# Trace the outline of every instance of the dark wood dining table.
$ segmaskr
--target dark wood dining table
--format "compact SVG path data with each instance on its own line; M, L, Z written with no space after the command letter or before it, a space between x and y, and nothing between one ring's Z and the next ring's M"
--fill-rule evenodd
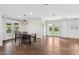
M21 35L26 35L30 38L28 38L29 42L29 45L31 45L31 38L34 38L34 42L36 42L36 34L28 33L30 34L24 33L15 33L15 44L16 42L16 41L18 37L17 38L18 35L23 36ZM22 39L21 38L21 40L22 40Z

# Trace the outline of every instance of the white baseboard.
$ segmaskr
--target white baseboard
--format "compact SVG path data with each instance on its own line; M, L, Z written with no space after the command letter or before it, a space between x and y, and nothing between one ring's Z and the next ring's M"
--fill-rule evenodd
M79 39L79 37L75 37L65 36L59 36L63 38L75 39Z

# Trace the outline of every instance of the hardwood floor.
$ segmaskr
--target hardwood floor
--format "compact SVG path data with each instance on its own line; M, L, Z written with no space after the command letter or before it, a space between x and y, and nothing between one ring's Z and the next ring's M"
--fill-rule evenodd
M55 37L48 37L41 39L37 39L37 42L32 42L32 44L30 47L28 44L24 45L19 45L18 42L15 44L14 40L8 41L3 43L5 44L1 47L0 48L0 54L3 55L79 55L79 40L77 39L67 39Z

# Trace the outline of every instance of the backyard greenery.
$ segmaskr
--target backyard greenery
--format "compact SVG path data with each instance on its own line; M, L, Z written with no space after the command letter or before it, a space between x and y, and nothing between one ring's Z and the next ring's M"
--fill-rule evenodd
M52 27L49 27L49 34L54 36L59 35L59 28L56 26Z

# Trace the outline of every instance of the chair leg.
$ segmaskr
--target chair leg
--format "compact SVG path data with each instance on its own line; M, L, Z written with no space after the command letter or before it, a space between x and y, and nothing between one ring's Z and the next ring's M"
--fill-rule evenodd
M15 36L15 42L16 44L17 35L16 33Z
M19 38L19 40L19 46L21 43Z

